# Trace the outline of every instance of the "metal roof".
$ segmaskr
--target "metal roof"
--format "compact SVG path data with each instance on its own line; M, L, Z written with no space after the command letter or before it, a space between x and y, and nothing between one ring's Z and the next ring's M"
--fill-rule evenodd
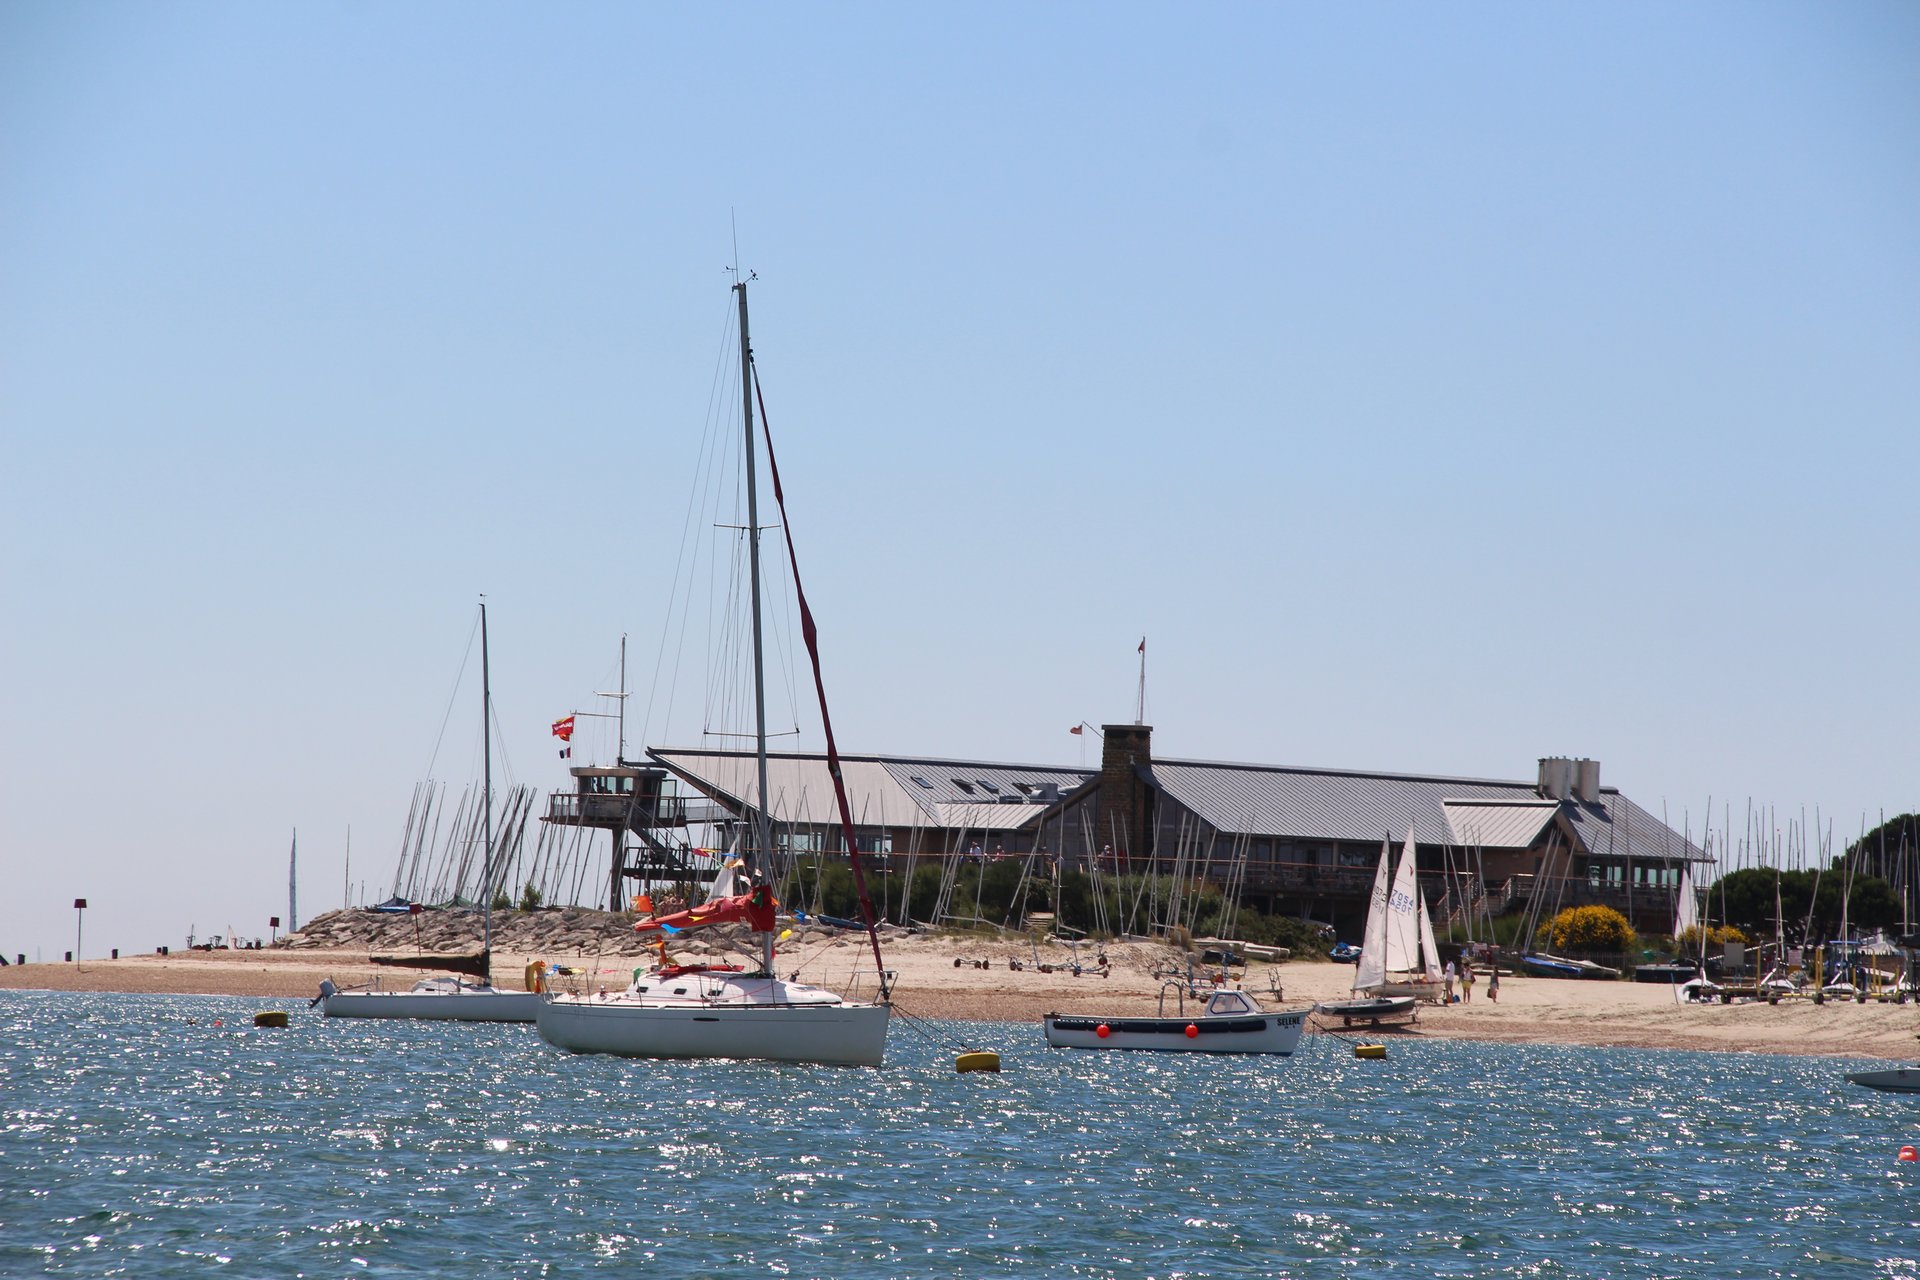
M1157 760L1142 769L1154 784L1220 831L1262 836L1343 841L1404 840L1411 828L1417 842L1439 844L1453 840L1442 804L1448 799L1497 801L1539 798L1526 784L1326 770Z
M1487 849L1525 849L1531 847L1560 806L1553 800L1465 801L1442 800L1442 807L1451 835L1451 843L1457 846Z
M1597 804L1569 800L1563 811L1584 847L1590 854L1648 858L1684 859L1694 862L1710 862L1712 858L1657 817L1618 792L1603 788Z
M1529 782L1162 759L1138 767L1143 779L1223 833L1305 840L1368 841L1412 835L1420 844L1529 848L1557 809L1588 853L1707 861L1706 854L1613 788L1602 788L1597 802L1545 800ZM842 755L842 772L854 821L861 826L989 833L1025 827L1059 801L1098 777L1095 769L906 756ZM777 821L814 825L837 824L832 785L823 753L769 753L770 811ZM758 803L752 751L654 747L647 754L705 793L736 809Z
M1009 830L1022 826L1092 776L1087 770L904 757L841 755L841 772L853 818L858 826L986 831ZM808 825L838 824L832 781L823 753L768 753L769 812L776 821ZM759 807L756 759L752 752L658 748L647 753L698 788L734 807Z
M1370 841L1386 837L1403 841L1410 829L1417 843L1472 845L1469 831L1455 827L1448 806L1481 825L1482 847L1525 847L1525 843L1507 845L1529 821L1536 836L1556 809L1565 814L1586 852L1597 854L1631 852L1636 856L1705 860L1707 855L1614 789L1602 788L1597 802L1542 800L1533 784L1526 782L1166 760L1140 766L1142 776L1221 832L1307 840ZM1492 818L1496 808L1512 809L1497 825Z

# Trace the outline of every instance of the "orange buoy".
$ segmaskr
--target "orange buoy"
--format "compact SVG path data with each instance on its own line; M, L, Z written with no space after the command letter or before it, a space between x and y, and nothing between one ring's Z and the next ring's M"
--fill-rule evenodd
M1920 1161L1920 1153L1912 1144L1900 1148L1897 1157L1898 1161L1905 1162L1911 1162Z
M1104 1023L1097 1026L1096 1031L1096 1035L1100 1038L1104 1039L1109 1037L1111 1033L1110 1027Z
M1200 1032L1195 1024L1189 1023L1185 1028L1185 1034L1189 1039L1196 1038Z

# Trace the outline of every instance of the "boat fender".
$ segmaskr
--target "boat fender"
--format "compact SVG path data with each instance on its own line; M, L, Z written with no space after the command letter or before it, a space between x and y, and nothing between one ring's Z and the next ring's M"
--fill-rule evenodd
M1197 1038L1199 1030L1196 1024L1188 1023L1184 1030L1186 1037L1190 1039Z
M1103 1023L1096 1026L1096 1034L1098 1038L1104 1039L1110 1036L1111 1030L1108 1024Z

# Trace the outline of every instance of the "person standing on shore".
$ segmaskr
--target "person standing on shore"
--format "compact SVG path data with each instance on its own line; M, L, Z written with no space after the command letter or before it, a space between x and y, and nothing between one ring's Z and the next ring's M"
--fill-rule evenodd
M1497 1003L1499 991L1499 972L1496 964L1491 971L1487 991L1488 999Z
M1463 963L1461 977L1462 1005L1470 1003L1475 977L1470 960Z
M1450 1006L1454 1001L1454 990L1456 978L1456 963L1450 959L1445 966L1444 975L1443 1003Z

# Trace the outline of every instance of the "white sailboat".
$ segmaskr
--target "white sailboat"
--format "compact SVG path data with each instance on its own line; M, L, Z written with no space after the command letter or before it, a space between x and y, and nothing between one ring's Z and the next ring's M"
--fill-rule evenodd
M754 858L768 858L773 847L769 816L759 542L753 411L757 391L749 339L746 281L732 285L737 294L744 429L758 780L752 811L756 848L747 855L747 892L733 893L717 883L713 898L699 907L636 926L641 932L664 932L744 922L759 945L759 967L664 963L636 975L629 986L620 992L555 995L539 1006L539 1033L555 1046L573 1051L660 1058L746 1058L874 1067L882 1063L891 1012L872 905L866 891L821 678L815 628L800 581L789 522L782 518L804 636L812 659L826 745L845 840L881 984L879 1003L853 1000L825 988L778 979L772 970L776 907L768 884L753 878ZM777 501L782 497L770 433L767 437L768 464Z
M326 979L315 1002L326 1017L343 1017L533 1023L543 996L537 991L506 991L495 988L491 980L491 916L493 895L490 725L491 712L485 599L481 603L482 681L484 851L482 860L483 944L478 961L478 982L450 974L419 980L407 991L344 989Z
M1411 1014L1418 999L1440 1000L1442 996L1437 948L1428 909L1418 885L1414 842L1410 831L1396 874L1393 865L1390 839L1383 842L1370 897L1366 926L1352 984L1353 999L1320 1003L1318 1011L1350 1023Z

